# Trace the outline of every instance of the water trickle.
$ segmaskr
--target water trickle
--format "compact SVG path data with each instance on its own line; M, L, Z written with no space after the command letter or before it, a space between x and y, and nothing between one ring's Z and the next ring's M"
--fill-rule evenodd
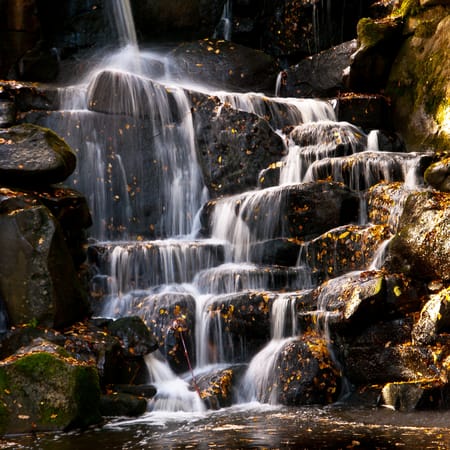
M224 5L222 14L213 36L216 39L222 39L230 41L232 36L232 0L226 0Z

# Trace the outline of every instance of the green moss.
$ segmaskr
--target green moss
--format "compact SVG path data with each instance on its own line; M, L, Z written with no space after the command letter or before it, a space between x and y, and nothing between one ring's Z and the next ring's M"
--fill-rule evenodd
M82 427L97 423L101 420L101 415L99 411L100 399L101 393L98 372L94 367L76 367L76 376L75 397L78 408L78 419L74 425Z
M14 364L17 370L21 372L24 375L32 379L43 380L49 379L59 372L65 370L64 363L55 355L43 352L33 353L25 356L17 360Z
M419 0L403 0L399 6L399 7L395 8L392 14L392 16L405 18L405 17L417 15L422 9Z
M367 47L371 47L384 38L384 31L382 27L380 27L378 23L372 19L368 18L363 18L358 22L357 29L358 38L362 46Z

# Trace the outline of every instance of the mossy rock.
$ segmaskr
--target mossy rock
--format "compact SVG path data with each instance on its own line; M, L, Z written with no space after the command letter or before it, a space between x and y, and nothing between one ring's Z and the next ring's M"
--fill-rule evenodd
M37 347L37 351L30 350L24 354L19 353L0 362L0 432L9 434L14 433L26 433L34 431L61 431L76 427L83 427L97 423L101 420L99 409L100 390L97 370L93 366L78 362L72 358L63 356L52 351L40 351Z
M440 149L450 148L450 66L448 62L450 58L450 7L438 6L431 8L425 9L409 20L406 26L409 36L401 48L392 67L387 86L387 92L392 99L394 124L402 134L409 150Z

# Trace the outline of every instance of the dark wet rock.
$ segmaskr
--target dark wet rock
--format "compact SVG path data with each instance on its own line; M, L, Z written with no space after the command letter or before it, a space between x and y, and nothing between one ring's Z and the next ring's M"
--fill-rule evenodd
M191 385L200 391L200 396L209 409L219 409L231 406L234 400L234 395L237 387L238 381L242 376L245 370L245 365L234 365L223 369L216 369L210 373L203 374L191 381Z
M18 353L14 356L0 362L2 412L1 429L2 433L23 433L39 431L61 431L76 427L82 427L99 423L101 419L99 411L100 390L97 372L93 366L76 361L65 354L63 349L59 349L42 341Z
M297 64L281 72L280 91L279 95L289 97L324 98L334 97L346 91L345 82L345 70L349 68L351 60L351 55L355 52L357 47L356 40L352 40L304 59Z
M391 242L388 251L387 267L393 271L404 272L415 278L428 280L439 279L450 280L450 263L448 241L448 236L450 232L450 211L449 206L450 196L444 193L425 191L413 193L407 198L403 212L399 222L398 231Z
M69 325L89 314L86 295L80 284L69 249L60 226L51 212L33 196L2 188L0 202L0 221L2 232L0 236L2 251L0 255L0 282L3 300L6 306L10 325L16 325L33 321L56 328Z
M383 387L381 401L383 406L405 412L417 410L424 410L444 408L448 407L448 385L438 378L434 379L420 381L402 382L388 383Z
M277 57L286 64L294 64L304 57L321 51L354 38L356 25L359 18L368 16L369 1L345 1L337 0L330 2L294 0L287 2L283 0L278 0L265 4L263 8L257 1L246 1L237 2L245 5L242 9L247 12L238 12L234 5L233 14L238 15L233 22L233 38L240 42L244 40L255 45L261 45L268 52ZM245 29L241 30L238 26L249 23Z
M245 291L238 293L230 294L214 297L207 307L209 318L207 334L209 349L209 361L228 361L243 362L248 361L270 340L270 313L271 305L276 295L268 292L250 291ZM222 350L217 344L221 342L228 342ZM223 350L225 355L219 354Z
M404 184L400 182L390 183L381 182L371 187L367 192L367 211L369 223L389 226L390 232L394 234L397 230L398 223L404 202L409 194L409 190L405 188Z
M315 291L314 295L317 300L317 309L320 321L319 326L324 327L330 326L339 333L351 334L380 320L390 320L400 317L404 317L406 313L417 311L421 304L420 295L417 289L411 281L399 275L387 274L383 271L372 270L363 272L351 272L340 277L331 279L324 283Z
M115 38L115 32L107 14L105 13L103 0L78 0L67 2L63 2L56 4L43 0L36 1L36 11L41 27L41 38L46 47L51 48L55 47L59 49L62 56L69 54L81 48L91 47L97 45L103 45Z
M45 205L57 220L61 227L69 250L76 268L78 268L86 259L86 254L87 230L92 226L92 219L89 207L87 203L86 197L76 190L64 187L49 187L33 193L39 200Z
M425 347L415 346L411 346L410 342L395 345L390 343L387 337L387 341L381 342L376 346L363 346L353 345L346 349L346 355L344 373L350 382L356 384L381 384L390 382L420 380L425 376L432 377L436 376L436 370L433 363L433 355L431 351Z
M150 384L132 385L121 384L119 385L113 385L108 387L114 392L122 393L127 394L134 396L147 398L148 399L153 397L157 393L156 387Z
M48 111L56 109L59 103L58 96L58 89L54 86L50 84L43 84L28 82L18 82L13 80L9 81L5 80L0 80L0 97L8 101L12 101L15 106L16 113L21 113L32 110L37 110Z
M158 348L158 344L156 340L142 320L142 319L136 316L126 316L118 319L108 324L107 329L112 335L119 338L125 351L132 355L139 356L143 356L154 351Z
M337 98L335 108L337 117L339 121L343 121L355 124L365 130L378 129L385 129L389 130L393 127L391 122L392 114L391 107L387 97L379 94L365 94L357 93L345 94L345 93Z
M223 0L156 0L149 2L143 2L139 0L132 0L131 3L133 11L133 15L138 33L141 38L152 41L164 39L171 42L175 41L212 36L215 28L219 21L223 7Z
M284 238L278 238L256 243L250 247L250 260L259 262L263 264L268 264L291 267L295 266L299 257L299 253L302 247L302 243L294 239Z
M349 322L355 327L364 327L377 320L386 313L385 308L386 287L384 278L382 273L375 271L369 272L354 272L338 278L331 279L321 285L317 290L315 294L317 299L317 309L320 321L319 326L327 327L331 324L347 325ZM320 318L320 312L324 314Z
M209 98L208 100L196 105L194 109L194 121L199 149L200 164L205 182L212 195L217 196L242 192L256 187L260 170L281 159L286 151L281 138L275 133L266 120L254 114L234 109L214 98Z
M49 82L55 81L59 73L60 59L57 49L53 47L49 47L40 42L33 48L25 52L14 66L8 75L9 78L26 81Z
M189 371L189 363L194 364L195 360L195 347L194 343L195 331L195 300L190 294L181 292L170 292L154 293L143 291L138 291L122 296L119 301L120 310L116 311L120 316L137 315L142 319L152 334L151 343L155 338L158 347L174 372L181 373ZM189 360L186 358L186 350Z
M330 404L336 400L340 389L340 372L333 361L326 339L311 332L298 339L287 342L279 354L274 371L275 384L270 390L277 389L277 398L280 403L286 405Z
M312 240L306 244L303 254L309 267L320 273L319 278L323 281L329 277L333 277L342 275L347 272L366 269L370 266L378 249L382 242L388 238L389 234L389 230L384 225L373 225L368 227L364 227L353 225L346 225L341 227L335 228Z
M450 329L450 307L448 304L450 297L450 292L448 288L442 290L435 294L430 295L429 299L420 312L420 315L412 330L412 339L414 343L419 345L428 344L435 342L440 332L447 331Z
M350 69L349 82L349 87L358 92L375 93L379 92L387 83L392 64L396 56L402 42L402 24L400 20L389 18L376 20L365 18L359 21L357 26L358 40L358 49L354 54Z
M21 186L40 185L48 185L63 181L70 176L75 169L76 161L75 155L67 144L52 131L35 125L23 124L0 131L0 184L5 185Z
M252 49L229 41L210 39L206 39L198 41L180 44L171 54L173 61L173 75L185 81L189 80L212 85L213 87L238 91L273 92L278 68L274 60L268 55L261 51Z
M0 99L0 127L4 127L13 125L16 121L16 107L14 102L9 100L4 100Z
M441 160L436 162L435 162L428 167L425 172L425 180L429 185L438 190L444 192L450 192L450 158L445 158Z
M107 395L102 395L100 399L99 409L102 416L108 417L117 416L125 416L134 417L139 416L145 413L147 409L147 400L144 398L121 392L114 392Z
M209 202L203 207L202 216L203 233L209 236L211 232L211 226L215 208L222 208L227 202L230 207L230 213L236 214L236 220L243 220L249 228L250 232L256 241L276 237L296 238L302 240L308 240L318 236L324 232L335 227L357 221L359 205L358 197L356 193L339 183L320 182L289 185L252 192ZM275 211L273 207L279 203L279 210Z

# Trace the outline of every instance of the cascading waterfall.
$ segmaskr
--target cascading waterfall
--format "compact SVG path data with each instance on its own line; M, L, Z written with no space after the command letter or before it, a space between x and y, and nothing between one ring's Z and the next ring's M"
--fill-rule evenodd
M115 16L120 18L118 27L122 49L103 61L76 86L63 89L71 101L63 101L61 116L48 119L47 124L63 135L77 152L79 164L71 183L88 198L96 222L92 230L91 252L95 257L98 272L92 280L107 294L97 314L115 318L128 314L139 314L147 324L154 321L155 310L163 299L170 307L179 308L179 299L194 309L195 333L194 354L197 373L209 365L232 363L247 353L241 348L232 348L234 344L224 324L220 309L231 304L234 294L269 290L276 297L270 305L271 332L267 341L248 364L241 401L277 402L276 383L271 377L280 349L300 334L295 299L299 291L316 288L307 259L300 256L296 267L265 266L254 251L255 245L275 237L289 239L283 214L283 189L293 185L327 179L344 183L357 191L363 191L379 181L406 181L412 185L418 181L411 176L417 166L419 156L414 154L407 156L379 151L375 132L367 135L354 125L337 122L332 102L307 99L269 98L263 95L204 91L234 108L270 118L270 124L284 139L289 154L281 162L278 185L223 198L215 204L212 216L212 238L205 240L195 235L195 217L207 199L197 159L197 144L188 91L165 77L165 57L139 51L128 1L116 1ZM204 404L186 382L178 377L160 357L149 355L147 361L152 381L159 392L150 406L151 410L203 411ZM327 337L328 303L321 296L314 312L322 325L319 330ZM286 124L295 125L288 136L282 129ZM171 327L160 316L163 332Z

